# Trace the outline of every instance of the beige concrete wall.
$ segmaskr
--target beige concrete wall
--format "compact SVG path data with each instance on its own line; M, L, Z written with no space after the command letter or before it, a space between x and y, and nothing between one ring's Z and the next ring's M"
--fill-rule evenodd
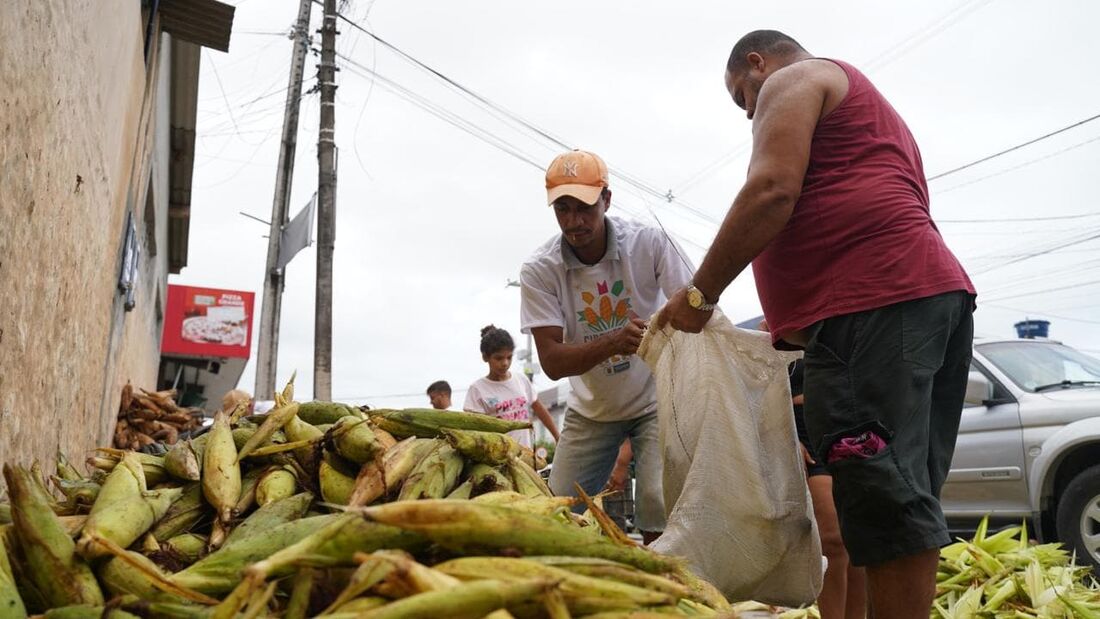
M129 378L142 385L154 385L159 331L155 332L155 262L143 276L136 311L123 314L116 286L126 212L133 205L141 240L149 158L146 151L153 143L149 136L146 78L140 4L131 0L44 0L33 2L0 2L0 338L0 461L51 461L59 445L71 458L81 458L89 449L109 441L118 399L117 388Z

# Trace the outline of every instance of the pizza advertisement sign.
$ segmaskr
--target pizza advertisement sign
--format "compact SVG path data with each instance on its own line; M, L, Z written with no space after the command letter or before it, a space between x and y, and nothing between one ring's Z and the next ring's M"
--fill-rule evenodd
M251 339L254 299L255 294L251 292L177 285L169 284L167 295L167 304L161 348L162 354L180 354L206 357L249 358Z

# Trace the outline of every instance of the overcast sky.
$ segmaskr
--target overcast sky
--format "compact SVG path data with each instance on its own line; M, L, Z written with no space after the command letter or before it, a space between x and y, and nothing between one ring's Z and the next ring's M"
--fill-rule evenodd
M755 28L785 30L814 54L847 60L864 70L905 119L920 145L929 177L1100 113L1100 82L1098 78L1100 3L1083 0L931 0L919 3L868 1L746 3L732 2L557 1L401 2L394 0L350 0L343 13L417 59L567 143L599 153L612 166L660 194L672 190L672 204L613 176L612 214L662 223L697 264L745 176L750 124L722 87L723 65L736 38ZM518 289L506 286L530 251L558 230L544 199L543 172L515 154L544 166L562 149L481 106L347 24L341 23L336 125L339 160L335 262L333 394L335 399L380 405L426 405L425 386L440 377L451 382L460 407L466 386L487 370L478 353L478 331L488 322L510 330L521 348ZM1100 218L1096 192L1100 158L1100 120L931 183L933 216L979 287L978 334L1013 337L1013 323L1028 316L1052 320L1051 336L1096 354L1100 350L1100 238ZM267 228L238 214L239 210L270 219L291 43L284 35L297 15L295 0L242 0L237 8L230 54L203 51L188 267L170 282L248 290L262 291ZM311 398L315 249L309 247L290 264L283 308L278 381L297 369L299 399ZM316 190L317 93L304 97L291 211L296 213ZM722 309L737 321L760 314L751 274L746 271L723 296ZM250 391L255 383L251 360L239 384ZM315 83L315 55L307 62L307 89ZM449 114L450 124L409 101ZM457 123L496 142L493 146L452 124ZM320 7L315 6L311 29L320 27ZM536 388L552 385L539 375Z

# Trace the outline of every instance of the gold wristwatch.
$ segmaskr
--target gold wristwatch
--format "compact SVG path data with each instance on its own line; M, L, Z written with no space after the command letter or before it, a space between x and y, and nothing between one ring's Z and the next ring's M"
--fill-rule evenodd
M686 292L688 304L694 309L701 311L713 311L716 307L716 303L709 303L703 293L691 282L687 287Z

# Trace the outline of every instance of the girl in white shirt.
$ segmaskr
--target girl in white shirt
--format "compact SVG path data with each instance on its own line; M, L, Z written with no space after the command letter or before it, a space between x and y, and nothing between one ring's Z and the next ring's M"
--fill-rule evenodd
M510 372L514 348L514 342L508 331L489 325L481 330L480 350L489 370L487 376L478 379L469 387L463 408L467 411L486 414L505 420L530 421L532 411L550 432L556 442L560 434L548 410L536 399L531 382L524 374ZM509 434L522 445L532 448L531 431L517 430Z

